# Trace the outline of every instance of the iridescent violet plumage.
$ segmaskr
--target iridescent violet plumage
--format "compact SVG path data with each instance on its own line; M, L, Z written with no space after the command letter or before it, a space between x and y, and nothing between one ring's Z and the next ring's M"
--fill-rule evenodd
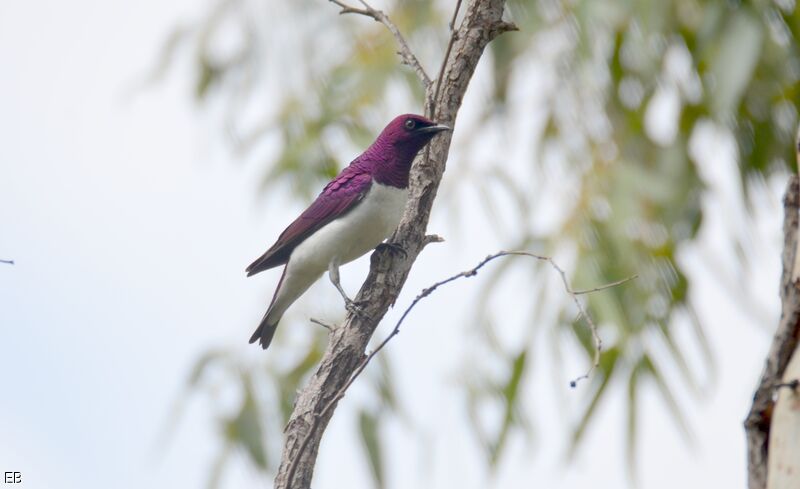
M399 223L406 202L409 173L414 157L437 133L449 129L418 115L406 114L397 117L387 125L372 145L329 183L311 205L283 231L275 244L246 269L248 276L281 265L286 265L271 303L258 328L250 339L251 344L259 339L263 349L269 346L280 318L289 306L301 295L328 269L333 282L350 307L350 302L339 283L338 266L349 262L373 249L391 234Z

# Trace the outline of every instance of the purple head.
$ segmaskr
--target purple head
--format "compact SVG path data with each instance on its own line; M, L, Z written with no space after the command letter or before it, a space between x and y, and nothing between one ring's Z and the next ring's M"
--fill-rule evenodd
M361 164L367 164L371 166L376 179L380 182L403 188L407 186L409 171L414 158L419 151L437 134L451 129L446 126L437 124L423 116L411 114L405 114L396 117L387 125L372 145L359 159Z
M408 187L408 174L415 156L435 135L443 131L450 131L449 127L440 125L419 115L409 114L404 114L394 118L383 130L375 141L366 151L352 163L358 167L368 168L377 182L401 188Z
M433 136L442 131L451 129L443 125L438 125L432 121L422 116L413 114L405 114L396 117L386 126L375 142L381 142L404 152L410 152L414 155L428 143Z

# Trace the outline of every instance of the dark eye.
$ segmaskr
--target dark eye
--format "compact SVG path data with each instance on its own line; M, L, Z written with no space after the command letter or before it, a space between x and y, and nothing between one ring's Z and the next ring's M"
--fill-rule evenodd
M404 124L406 129L411 130L415 129L416 125L416 121L412 119L407 119Z

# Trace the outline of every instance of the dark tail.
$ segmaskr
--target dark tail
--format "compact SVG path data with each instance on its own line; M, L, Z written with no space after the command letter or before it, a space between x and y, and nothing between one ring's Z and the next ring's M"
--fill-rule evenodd
M267 318L268 314L267 312L258 327L250 338L249 343L252 344L258 340L263 349L266 350L270 344L277 328L277 324L269 324Z
M260 339L259 343L265 351L268 348L272 340L281 317L273 318L273 324L269 324L269 316L279 292L286 274L287 265L283 271L269 307L263 317L258 327L251 337L249 343L251 344Z

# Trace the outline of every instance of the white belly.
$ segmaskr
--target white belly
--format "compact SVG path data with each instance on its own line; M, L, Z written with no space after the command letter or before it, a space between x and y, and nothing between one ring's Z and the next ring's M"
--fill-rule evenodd
M288 307L301 295L334 263L338 266L354 260L373 249L385 239L389 237L399 224L407 201L409 191L379 184L373 181L369 191L362 201L342 217L329 223L314 233L294 249L287 264L281 284L267 315L268 324L275 325Z
M296 247L289 260L290 272L293 267L299 272L303 271L321 273L327 270L330 263L345 264L358 258L373 249L391 234L396 229L402 216L407 200L408 190L383 185L373 182L369 191L362 201L344 216L329 223L309 237Z

